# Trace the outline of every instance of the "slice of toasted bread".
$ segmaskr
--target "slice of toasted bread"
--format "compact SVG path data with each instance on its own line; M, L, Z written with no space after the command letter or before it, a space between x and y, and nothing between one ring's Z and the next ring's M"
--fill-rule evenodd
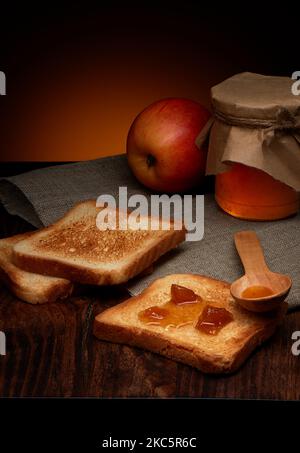
M73 284L69 281L64 279L44 276L28 272L21 269L14 265L12 261L12 252L13 246L22 240L30 238L33 233L29 233L21 234L0 240L0 280L19 298L27 302L34 304L41 304L65 298L70 295L73 289Z
M180 224L180 229L175 229L173 222L170 230L165 230L161 228L157 230L152 229L140 230L116 228L112 227L104 231L100 228L98 215L103 208L96 208L96 201L86 201L75 206L60 220L51 226L34 234L29 238L16 244L14 248L14 262L23 269L33 272L65 278L82 283L101 285L119 284L128 280L147 268L162 255L176 246L185 239L185 230ZM149 217L142 217L140 220L148 224ZM102 225L106 225L106 221L102 220ZM119 211L111 210L118 215ZM121 215L128 217L127 212Z
M236 370L256 347L272 335L285 313L287 304L283 304L279 312L261 315L249 312L240 307L231 298L228 284L205 276L189 274L175 274L156 280L138 296L134 297L112 308L106 310L97 316L94 323L94 333L98 339L131 345L146 349L195 367L206 373L228 373ZM172 283L191 289L206 302L215 306L225 308L233 314L233 320L222 328L216 335L211 335L198 330L196 326L198 318L190 325L166 328L158 325L149 325L139 319L139 313L148 308L156 305L160 306L170 300L170 292Z

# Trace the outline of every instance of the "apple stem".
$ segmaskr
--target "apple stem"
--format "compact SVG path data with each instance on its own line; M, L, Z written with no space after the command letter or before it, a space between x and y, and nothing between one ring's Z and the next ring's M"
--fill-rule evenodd
M147 156L147 163L148 167L152 167L155 163L156 162L156 158L153 155L149 154Z

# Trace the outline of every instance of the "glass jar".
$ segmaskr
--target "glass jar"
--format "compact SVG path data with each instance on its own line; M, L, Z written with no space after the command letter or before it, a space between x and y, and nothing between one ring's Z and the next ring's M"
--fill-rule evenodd
M234 163L230 170L216 175L215 197L218 204L223 210L235 217L251 220L275 220L288 217L297 213L299 209L299 194L292 188L274 178L261 170L238 163Z
M291 79L287 77L267 76L250 73L242 73L232 76L211 89L211 98L214 115L204 132L199 134L196 142L199 147L209 138L209 147L207 159L206 174L216 176L215 200L223 210L237 218L253 220L275 220L285 218L297 213L299 209L300 177L300 97L291 93Z

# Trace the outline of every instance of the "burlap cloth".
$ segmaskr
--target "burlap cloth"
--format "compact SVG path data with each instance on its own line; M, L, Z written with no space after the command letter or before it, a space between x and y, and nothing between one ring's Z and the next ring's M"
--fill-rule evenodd
M289 274L294 281L288 300L291 309L300 305L300 215L284 220L272 222L255 222L238 220L228 215L217 207L213 195L205 195L205 229L203 241L189 242L168 253L158 261L152 274L144 277L137 277L126 285L132 294L138 294L149 282L158 277L172 273L200 273L230 282L242 275L243 269L233 243L233 235L236 231L251 229L256 231L262 243L268 264L273 271ZM103 193L117 195L120 186L128 186L128 195L136 193L149 194L134 178L128 168L125 156L116 156L97 160L46 168L0 180L0 199L9 213L20 216L36 227L48 225L59 218L78 201L94 198Z

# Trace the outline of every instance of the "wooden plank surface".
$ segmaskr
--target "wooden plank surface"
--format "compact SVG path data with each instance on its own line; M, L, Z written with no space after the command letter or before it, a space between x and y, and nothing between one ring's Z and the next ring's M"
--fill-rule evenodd
M138 349L102 342L92 336L92 324L95 315L105 308L126 299L127 295L119 291L92 289L84 295L72 297L68 301L40 306L32 306L17 300L6 291L1 288L0 297L0 329L7 334L7 355L0 358L0 396L61 396L142 397L209 397L299 399L300 393L299 379L300 373L300 358L291 355L291 332L299 328L299 313L289 315L281 329L269 342L254 353L241 370L231 376L222 377L205 375L189 367Z
M269 342L256 351L239 371L230 376L207 376L190 367L182 365L149 352L128 347L102 342L93 337L92 330L93 318L102 310L129 297L125 290L114 288L90 288L64 302L35 306L19 301L1 286L0 291L0 330L6 333L7 341L7 354L0 357L0 396L73 397L207 397L230 398L252 398L298 400L300 396L300 356L293 356L291 352L292 341L291 336L293 331L300 330L300 312L291 313L286 318L283 326ZM28 230L29 226L19 218L8 215L4 209L0 206L0 238Z

